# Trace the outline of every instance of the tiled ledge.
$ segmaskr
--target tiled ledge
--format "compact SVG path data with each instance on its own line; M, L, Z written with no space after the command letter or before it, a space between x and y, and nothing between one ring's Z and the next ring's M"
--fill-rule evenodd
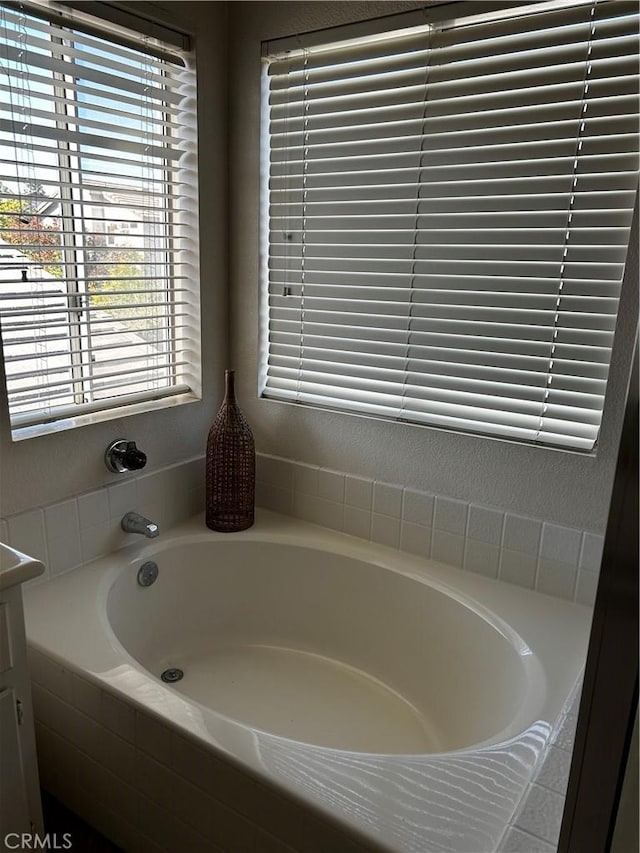
M603 544L602 535L441 496L268 455L258 454L256 500L258 505L385 545L546 593L589 605L594 602ZM120 520L126 511L138 511L165 529L202 510L204 503L204 457L200 457L147 474L124 477L101 488L52 505L35 508L0 521L0 540L43 561L47 569L36 584L137 540L120 529Z
M457 567L587 605L594 604L604 537L598 533L562 526L538 519L521 516L493 507L487 507L352 475L274 456L259 454L257 461L257 503L261 506L388 546L443 562Z

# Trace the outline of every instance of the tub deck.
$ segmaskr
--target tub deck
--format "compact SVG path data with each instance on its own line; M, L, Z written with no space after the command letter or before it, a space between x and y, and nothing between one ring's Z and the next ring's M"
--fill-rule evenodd
M200 515L164 534L153 544L143 542L24 591L43 786L128 850L203 850L256 853L276 851L387 851L425 853L490 853L496 849L550 741L583 668L591 619L588 608L415 557L267 511L259 511L256 526L240 534L221 534L206 530ZM333 552L369 562L476 602L479 609L512 627L540 663L544 676L536 715L527 724L503 739L451 752L390 754L333 748L306 743L235 720L209 707L203 696L190 697L161 682L127 652L109 627L105 604L109 590L124 569L132 572L158 548L181 543L231 541L231 537L254 542L275 542Z

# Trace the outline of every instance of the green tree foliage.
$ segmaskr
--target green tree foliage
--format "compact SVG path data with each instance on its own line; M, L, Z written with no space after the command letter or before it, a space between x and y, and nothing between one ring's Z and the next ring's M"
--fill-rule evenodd
M134 330L143 329L146 324L141 318L149 316L150 312L146 307L141 307L140 302L146 302L146 298L135 291L146 289L150 282L140 280L144 273L142 263L144 256L142 252L126 246L107 247L104 234L92 234L86 236L85 247L85 266L91 305L109 310L111 308L118 317L125 321L128 328Z

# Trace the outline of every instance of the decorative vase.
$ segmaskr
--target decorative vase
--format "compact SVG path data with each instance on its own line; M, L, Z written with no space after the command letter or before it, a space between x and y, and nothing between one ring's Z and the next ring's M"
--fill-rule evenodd
M206 461L206 524L210 529L226 532L240 531L249 528L254 522L255 484L255 447L252 431L236 400L235 393L234 370L225 370L225 397L208 434Z

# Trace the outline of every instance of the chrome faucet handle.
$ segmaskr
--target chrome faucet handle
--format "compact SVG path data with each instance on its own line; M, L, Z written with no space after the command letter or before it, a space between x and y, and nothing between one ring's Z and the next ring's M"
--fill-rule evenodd
M116 473L122 473L126 471L138 470L142 468L146 465L147 457L142 451L138 450L134 441L130 441L123 439L112 441L105 453L105 463L109 471Z

